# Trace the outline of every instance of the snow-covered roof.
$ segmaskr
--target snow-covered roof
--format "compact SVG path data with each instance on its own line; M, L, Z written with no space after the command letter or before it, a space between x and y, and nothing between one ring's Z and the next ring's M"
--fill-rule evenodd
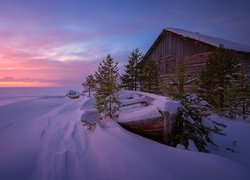
M207 43L208 44L218 47L222 44L225 48L235 50L237 51L250 52L250 46L244 45L234 42L220 38L216 37L214 37L202 34L198 32L193 32L177 28L171 28L167 27L169 28L165 28L165 30L175 33L179 35L181 35L185 37L188 37L192 39Z

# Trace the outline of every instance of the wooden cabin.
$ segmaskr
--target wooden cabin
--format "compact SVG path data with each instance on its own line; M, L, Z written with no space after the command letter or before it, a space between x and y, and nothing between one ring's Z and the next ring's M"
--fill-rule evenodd
M176 70L176 66L178 61L183 60L185 67L186 73L185 75L191 78L197 77L204 68L210 54L214 51L221 45L230 50L233 54L235 59L239 60L247 75L250 79L250 47L226 40L209 36L204 35L197 32L190 32L185 30L173 28L166 28L162 30L162 31L145 55L143 59L151 59L155 61L159 66L160 70L160 77L165 83L169 83L173 76Z

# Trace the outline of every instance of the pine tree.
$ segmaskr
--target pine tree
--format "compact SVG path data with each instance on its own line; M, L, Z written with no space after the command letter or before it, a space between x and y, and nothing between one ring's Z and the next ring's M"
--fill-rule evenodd
M210 133L212 132L223 135L222 131L218 126L226 127L225 126L225 125L215 122L208 118L209 114L209 104L200 97L195 94L191 94L187 95L183 95L185 96L180 100L181 104L181 106L178 110L178 117L176 121L174 132L175 132L174 139L174 146L178 144L183 144L187 149L189 145L189 140L192 140L196 146L199 151L207 152L207 145L210 144L217 146L210 137ZM206 121L210 121L213 125L213 127L206 126L204 122Z
M88 89L89 95L87 96L90 96L90 92L96 88L96 83L93 75L91 74L92 75L88 75L86 78L85 83L84 81L83 85L86 89L87 91Z
M96 97L96 107L100 113L101 113L105 116L110 116L108 117L112 118L115 116L116 111L118 111L119 107L119 101L117 97L116 98L116 94L119 89L117 83L119 74L118 73L118 62L115 63L110 55L108 55L105 60L101 61L103 62L99 64L98 70L95 74L96 83L97 83L95 99Z
M139 80L140 88L141 90L146 92L153 93L157 94L160 93L159 79L159 68L157 64L152 60L151 59L147 59L142 61L138 64L139 70Z
M250 114L250 83L246 76L245 72L241 69L239 74L236 75L230 82L230 86L227 90L226 92L227 98L225 102L226 110L226 115L230 118L234 118L237 116L242 116L245 120Z
M125 72L122 76L121 78L122 86L123 87L129 90L138 90L139 82L139 69L138 65L141 60L142 60L143 56L141 52L140 52L138 48L134 50L133 50L130 57L127 65L125 65Z
M223 111L225 98L225 93L228 88L230 85L230 80L231 80L234 73L236 73L237 69L236 67L237 61L234 60L229 50L227 50L222 46L221 46L212 54L211 54L206 64L206 66L202 73L200 78L201 82L201 87L202 87L204 91L205 97L209 102L212 105L221 113Z
M207 152L207 144L211 144L216 145L210 137L210 133L213 132L222 134L220 129L218 128L218 124L212 128L205 125L204 121L212 121L208 117L210 114L210 108L209 104L196 94L194 93L195 89L196 82L196 78L191 79L186 77L185 72L185 67L184 62L181 58L177 64L175 76L172 81L169 85L164 86L164 92L169 96L179 101L181 105L178 110L176 120L173 131L173 139L171 145L175 146L178 144L183 144L188 149L190 139L192 140L199 151ZM193 86L187 90L184 86Z

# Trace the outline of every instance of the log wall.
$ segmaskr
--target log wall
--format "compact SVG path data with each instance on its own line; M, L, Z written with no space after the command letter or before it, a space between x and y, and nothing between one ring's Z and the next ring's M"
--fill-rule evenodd
M145 56L144 59L151 59L155 61L159 65L160 69L160 76L164 82L168 83L171 82L171 78L173 77L176 70L176 66L178 61L183 60L185 65L186 76L194 77L199 75L202 70L203 70L208 59L210 54L216 49L216 47L203 42L186 37L177 34L164 29ZM232 51L238 61L239 60L243 67L250 80L250 53L246 53L242 52Z
M205 65L207 61L209 56L212 52L207 52L203 53L177 58L174 60L178 63L179 61L183 61L184 62L185 70L185 76L190 78L188 79L191 79L197 77L205 67ZM160 78L162 79L164 83L171 83L174 78L175 74L175 68L171 72L163 74L161 74Z
M167 31L164 30L161 34L157 41L156 41L153 46L151 50L150 48L150 53L146 54L146 58L154 59L153 60L158 64L159 64L160 70L160 74L162 75L172 73L175 71L176 66L176 62L178 58L189 56L200 54L207 52L210 52L216 49L216 48L208 44L189 38L184 37L171 32Z

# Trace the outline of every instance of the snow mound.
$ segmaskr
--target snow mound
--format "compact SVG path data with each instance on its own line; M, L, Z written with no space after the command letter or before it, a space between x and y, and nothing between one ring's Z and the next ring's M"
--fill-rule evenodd
M212 134L212 137L214 141L218 146L219 144L219 148L217 148L211 147L210 151L214 154L218 154L219 155L233 160L242 164L250 169L250 158L249 154L250 150L250 145L249 141L250 133L250 122L243 119L239 118L233 120L213 114L210 117L212 120L222 124L226 125L226 128L223 128L223 132L227 135L223 136L216 134Z
M143 96L135 98L124 99L120 100L122 106L126 106L136 104L148 104L148 100L145 95L141 95Z
M167 27L169 28L164 28L168 31L170 31L183 36L186 37L188 37L196 40L201 41L214 46L218 47L222 44L225 48L234 50L239 51L250 52L250 47L246 45L244 45L227 40L221 38L215 37L210 36L201 34L197 32L193 32L177 28L171 28Z
M98 111L94 110L95 111L86 111L82 114L81 119L82 122L95 123L99 121L100 119L100 115Z
M196 180L200 179L209 180L214 179L218 180L223 179L228 179L232 180L241 179L246 179L250 177L247 169L232 161L215 155L190 151L182 150L166 146L147 139L129 132L123 129L113 121L107 121L108 126L104 126L96 125L95 133L89 134L89 147L92 151L92 153L87 155L92 159L98 159L99 163L95 164L95 173L93 173L92 178L96 179L100 178L100 174L103 174L104 179L152 179L191 180ZM92 157L95 153L96 157Z
M132 91L128 91L124 90L123 91L119 91L118 96L118 97L120 100L129 99L136 98L140 96Z
M80 97L80 92L79 92L75 90L69 90L67 94L65 95L68 96L70 98L75 99Z
M86 110L84 111L89 110L96 110L95 105L95 98L93 97L88 97L90 98L84 97L87 98L86 100L81 107L81 110Z

